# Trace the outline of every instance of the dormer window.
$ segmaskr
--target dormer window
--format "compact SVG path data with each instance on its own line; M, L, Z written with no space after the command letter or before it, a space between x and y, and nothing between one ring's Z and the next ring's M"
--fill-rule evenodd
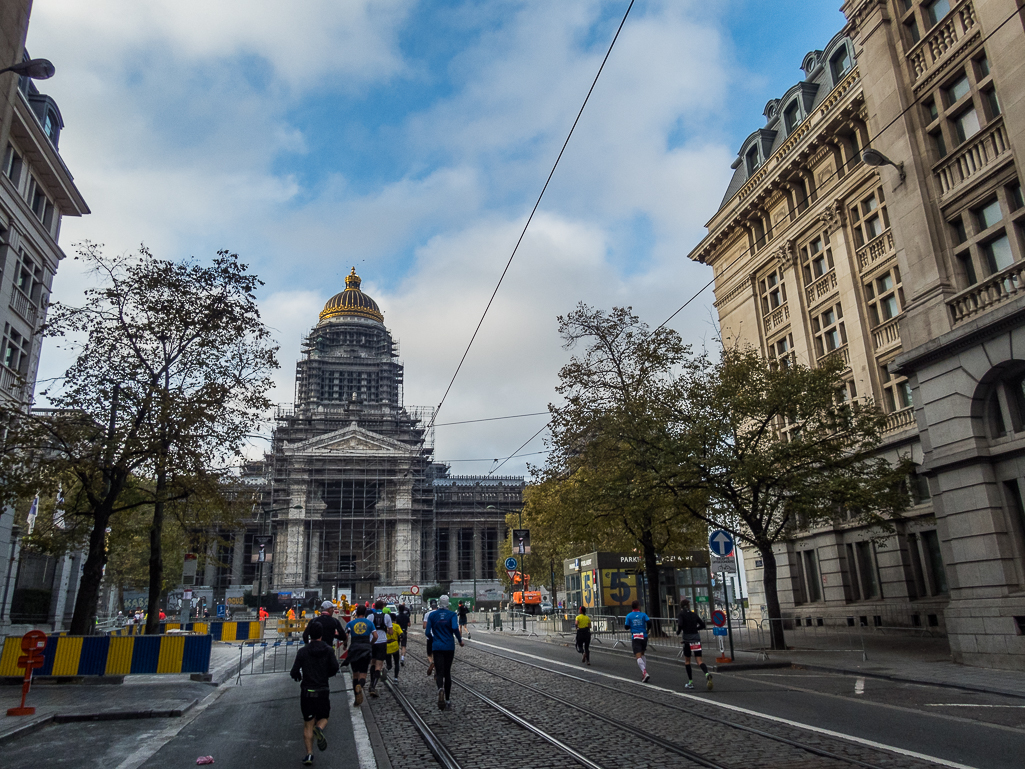
M760 160L758 148L755 144L748 150L745 156L746 167L749 177L757 170L760 165Z
M788 106L784 112L784 120L786 131L789 136L801 121L800 106L798 102L794 101Z
M842 46L838 52L834 54L830 61L830 65L834 82L834 84L838 83L842 78L851 68L851 59L850 54L846 46Z

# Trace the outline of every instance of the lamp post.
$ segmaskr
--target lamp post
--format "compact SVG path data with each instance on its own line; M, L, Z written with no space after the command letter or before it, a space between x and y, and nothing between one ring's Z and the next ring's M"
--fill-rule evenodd
M262 597L264 592L263 575L263 569L266 555L265 550L266 543L257 541L259 549L258 558L258 581L259 587L258 604L258 608L262 608ZM269 515L272 513L290 510L302 510L301 504L287 507L268 509L264 508L260 508L261 518L259 522L258 537L262 538L268 535L263 535L263 528L264 516L269 524Z
M55 67L48 59L30 59L14 65L0 69L0 74L10 72L33 79L40 80L48 79L55 74Z
M898 171L901 183L905 182L906 174L904 168L904 163L896 163L890 159L880 151L870 147L864 149L861 155L862 161L870 166L877 167L888 165L895 167Z

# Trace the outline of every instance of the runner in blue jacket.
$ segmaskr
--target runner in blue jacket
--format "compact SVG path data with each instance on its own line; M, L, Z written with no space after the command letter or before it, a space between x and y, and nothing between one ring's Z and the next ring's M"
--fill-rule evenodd
M440 710L451 709L451 670L454 658L455 643L457 639L460 647L464 646L458 625L458 615L449 609L449 597L443 594L438 600L438 609L432 612L426 621L425 634L431 643L435 668L435 678L438 689L438 706Z
M648 630L651 620L645 613L640 611L639 601L634 600L632 604L632 610L624 619L626 629L630 633L632 642L632 649L642 674L642 684L647 682L651 679L646 668L646 660L645 656L648 634Z

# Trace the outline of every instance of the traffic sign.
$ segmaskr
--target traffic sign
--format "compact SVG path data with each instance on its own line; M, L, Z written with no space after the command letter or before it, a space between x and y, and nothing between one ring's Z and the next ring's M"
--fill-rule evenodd
M737 566L735 556L723 557L712 556L710 566L712 573L719 573L723 572L730 573L737 573Z
M717 628L725 627L727 620L725 612L721 610L716 610L712 612L711 619L712 624Z
M517 559L511 556L506 558L505 563L505 568L508 570L516 570L518 565Z
M717 627L713 627L713 636L727 636L728 632L727 628L721 627L715 626Z
M513 580L517 573L517 569L507 569L507 575L510 580Z
M420 594L420 587L417 585L412 585L410 589L410 593L415 596Z
M714 554L721 557L729 556L733 553L734 543L732 536L727 532L721 529L710 532L709 539L709 547Z

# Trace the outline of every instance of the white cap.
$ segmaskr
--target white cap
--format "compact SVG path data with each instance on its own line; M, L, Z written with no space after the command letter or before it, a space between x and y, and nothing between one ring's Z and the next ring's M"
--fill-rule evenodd
M438 606L442 608L447 608L449 605L450 599L447 594L442 594L438 599Z
M334 605L330 600L326 600L322 604L320 609L324 610L334 609Z

